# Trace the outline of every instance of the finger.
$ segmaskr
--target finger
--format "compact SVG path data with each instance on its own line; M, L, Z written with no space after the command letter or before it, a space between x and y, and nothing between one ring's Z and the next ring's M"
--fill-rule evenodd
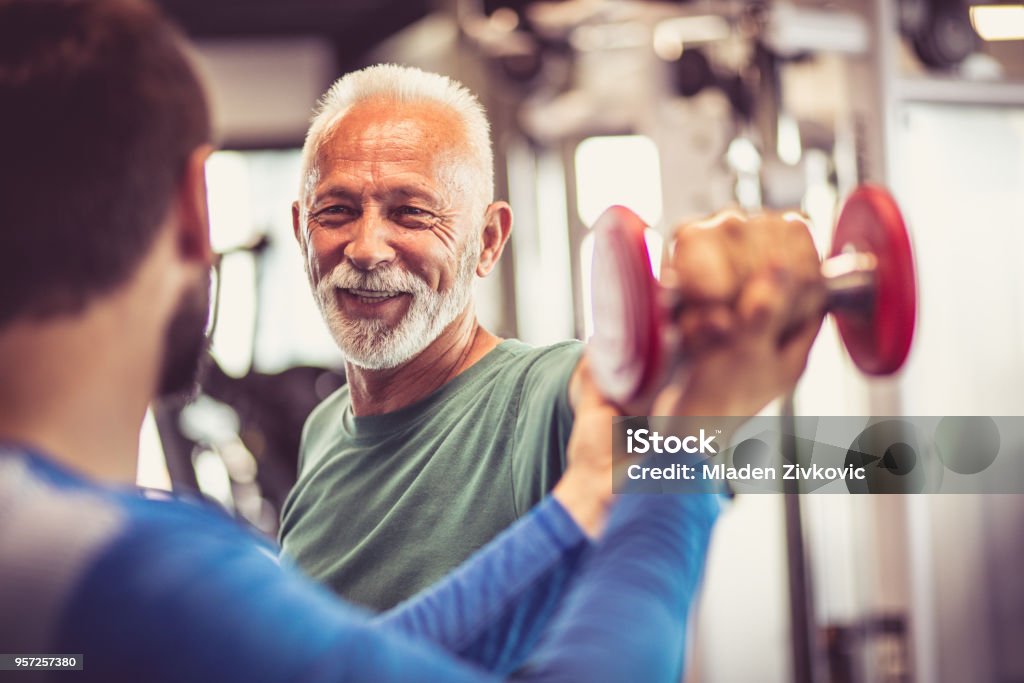
M703 221L685 225L676 230L671 269L666 283L675 286L690 300L702 301L733 302L750 270L750 251L746 244L748 237L747 217L735 211L724 211Z
M735 312L731 306L723 304L710 304L712 305L690 306L683 310L677 321L680 349L688 355L697 355L726 341L736 333L737 319Z
M767 212L750 218L749 244L754 254L754 266L759 267L767 263L770 258L780 258L782 262L796 274L806 275L815 272L818 266L819 259L817 250L807 223L799 213L790 211L785 213Z
M781 226L780 231L783 236L779 239L784 245L783 252L798 284L808 283L820 278L820 258L809 227L809 223L804 216L795 212L788 212L781 216Z
M810 321L820 314L825 306L827 293L821 276L819 255L812 239L806 218L795 212L784 213L780 225L780 241L786 246L778 256L786 263L785 267L790 276L790 319L787 326L787 332L792 333L805 321Z
M664 279L665 283L676 288L683 299L691 303L714 302L731 303L739 290L740 282L731 249L724 236L687 226L678 236L671 264L671 270Z
M790 317L790 308L791 290L789 273L781 266L773 263L752 276L741 293L737 305L737 317L740 334L751 339L776 340Z

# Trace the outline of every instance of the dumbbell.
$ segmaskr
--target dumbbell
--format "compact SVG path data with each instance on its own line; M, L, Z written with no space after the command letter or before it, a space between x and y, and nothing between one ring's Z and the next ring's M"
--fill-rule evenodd
M894 374L905 362L913 338L916 314L916 281L910 241L897 203L884 188L863 184L851 194L842 207L834 232L830 255L821 263L821 275L826 294L825 310L833 315L842 339L857 368L870 375ZM592 292L594 331L588 351L592 372L604 396L623 405L656 389L667 371L686 354L687 341L678 339L673 321L688 306L678 293L661 286L653 275L644 236L646 225L636 214L623 206L614 206L605 211L593 225L594 249Z

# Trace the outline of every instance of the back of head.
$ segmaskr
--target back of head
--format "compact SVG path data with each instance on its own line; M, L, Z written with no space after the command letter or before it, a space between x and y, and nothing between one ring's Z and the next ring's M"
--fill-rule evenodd
M313 162L319 146L333 127L352 108L360 103L375 100L392 101L399 105L407 103L433 103L449 109L462 124L469 173L463 175L464 183L472 186L461 188L476 203L489 204L493 198L493 153L491 147L490 128L485 111L476 96L460 83L448 77L415 68L390 64L380 64L347 74L336 81L319 102L303 148L303 193L307 192Z
M0 327L21 318L41 318L78 311L93 297L107 293L128 279L141 262L166 216L190 153L210 139L210 126L204 92L183 49L183 40L155 8L143 0L0 0L0 307Z

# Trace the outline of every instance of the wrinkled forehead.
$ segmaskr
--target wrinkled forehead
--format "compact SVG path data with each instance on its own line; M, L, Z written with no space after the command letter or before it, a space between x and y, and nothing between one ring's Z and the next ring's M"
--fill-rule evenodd
M427 102L405 103L382 99L361 102L351 107L329 126L321 138L313 156L312 172L319 177L329 175L332 167L340 163L404 163L417 164L439 175L444 174L452 163L471 159L471 150L462 121L455 112L440 104Z

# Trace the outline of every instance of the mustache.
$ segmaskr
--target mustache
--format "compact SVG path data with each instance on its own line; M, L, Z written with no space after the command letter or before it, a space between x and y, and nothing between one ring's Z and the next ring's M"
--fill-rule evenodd
M358 270L348 262L341 262L318 282L317 289L321 291L336 289L357 289L377 291L399 292L417 294L428 292L429 288L426 282L404 269L394 266L385 266L369 271Z

